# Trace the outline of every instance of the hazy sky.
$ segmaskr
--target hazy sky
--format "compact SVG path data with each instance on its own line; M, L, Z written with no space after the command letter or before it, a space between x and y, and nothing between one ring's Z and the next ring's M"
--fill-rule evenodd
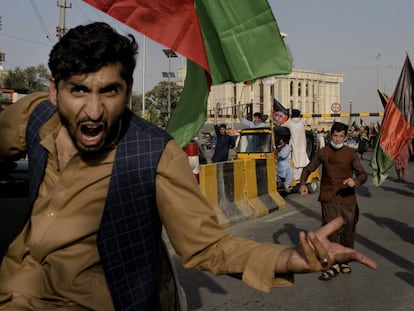
M294 68L325 72L339 73L345 76L341 91L342 112L349 112L349 101L353 102L353 112L372 112L383 111L376 92L377 86L391 96L407 53L414 62L414 21L412 17L414 6L414 0L349 0L345 1L333 0L268 0L281 31L288 34L285 40L291 51L294 61ZM57 5L58 0L0 0L0 14L3 26L0 32L0 51L6 53L6 60L3 64L4 69L24 68L41 64L47 64L48 55L51 48L56 41L55 30L59 22L59 9ZM142 48L143 36L109 17L80 0L67 0L68 9L66 15L66 27L70 28L76 25L95 20L102 20L110 23L122 33L133 33ZM168 60L162 51L163 46L147 39L146 60L146 92L162 79L162 71L168 71ZM142 59L139 55L134 88L138 93L142 93ZM181 57L171 60L171 71L177 72L177 68L185 64L185 60Z

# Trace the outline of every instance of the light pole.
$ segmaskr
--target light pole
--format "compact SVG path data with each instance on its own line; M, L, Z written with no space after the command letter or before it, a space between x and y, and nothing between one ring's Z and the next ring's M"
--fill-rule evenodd
M381 56L379 52L377 52L375 56L376 58L376 64L377 78L377 82L376 80L377 86L377 91L379 88L379 70L380 56ZM379 111L379 99L377 96L377 114Z
M171 72L171 58L175 58L178 57L176 53L171 49L163 49L164 54L166 55L169 61L169 68L168 73L166 73L166 74L168 78L168 119L170 118L171 114L171 92L170 81L170 77L174 77L174 73ZM165 73L165 72L163 72L163 77Z
M349 112L350 110L349 123L351 127L352 125L352 102L353 104L352 98L349 102Z

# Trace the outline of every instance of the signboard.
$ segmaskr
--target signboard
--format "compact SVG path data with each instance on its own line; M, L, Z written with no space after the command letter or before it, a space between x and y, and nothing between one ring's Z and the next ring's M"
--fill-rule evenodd
M339 113L341 110L341 105L338 103L332 103L331 106L331 111L334 113Z

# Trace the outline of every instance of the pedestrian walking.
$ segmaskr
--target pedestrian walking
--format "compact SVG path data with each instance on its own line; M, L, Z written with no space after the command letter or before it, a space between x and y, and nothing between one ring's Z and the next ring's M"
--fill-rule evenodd
M301 195L308 195L308 189L306 182L309 175L322 164L322 174L319 197L318 199L321 203L322 226L338 216L345 218L345 223L341 230L329 236L330 241L338 243L349 248L354 248L355 237L359 211L355 191L355 187L364 184L367 179L367 175L359 159L354 150L344 145L347 135L348 127L345 123L336 122L332 125L330 133L331 141L329 145L317 151L315 155L307 166L303 169L300 180L300 187L299 191ZM347 261L338 265L334 265L322 273L320 280L329 280L336 276L339 272L346 273L351 273L351 267Z

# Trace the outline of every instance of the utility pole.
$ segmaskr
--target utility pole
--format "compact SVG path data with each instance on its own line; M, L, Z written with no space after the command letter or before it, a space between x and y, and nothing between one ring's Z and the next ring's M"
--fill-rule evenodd
M65 21L66 9L72 7L71 4L68 6L66 6L66 0L59 0L58 6L60 9L59 24L60 25L56 27L56 35L59 39L60 40L66 32L67 30L65 25Z
M5 53L4 53L0 51L0 66L2 61L3 63L5 60ZM2 16L0 16L0 30L2 30Z
M379 90L379 70L380 56L381 56L379 52L375 54L376 62L377 79L376 84L377 82L377 90ZM380 100L377 95L377 114L379 111L379 102Z

